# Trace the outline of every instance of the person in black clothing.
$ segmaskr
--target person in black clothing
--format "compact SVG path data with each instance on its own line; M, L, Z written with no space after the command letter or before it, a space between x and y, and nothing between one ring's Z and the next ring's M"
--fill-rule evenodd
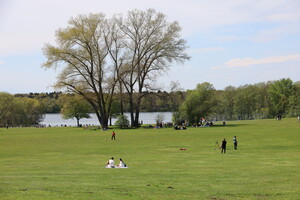
M221 153L226 153L226 146L227 142L224 137L224 140L222 142L221 149Z
M237 150L238 141L237 140L236 136L234 136L233 141L234 145L234 149Z

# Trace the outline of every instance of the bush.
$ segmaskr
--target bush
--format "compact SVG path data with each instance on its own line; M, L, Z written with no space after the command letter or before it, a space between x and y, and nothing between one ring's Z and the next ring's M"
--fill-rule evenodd
M127 117L128 116L123 115L119 115L117 118L117 119L115 123L116 126L122 129L123 128L128 128L129 126L129 121Z

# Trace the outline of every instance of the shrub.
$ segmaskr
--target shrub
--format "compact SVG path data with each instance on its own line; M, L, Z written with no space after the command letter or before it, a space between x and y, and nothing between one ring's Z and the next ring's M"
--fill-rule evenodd
M120 128L128 128L129 126L129 121L126 115L119 115L117 118L117 119L115 123L116 126Z

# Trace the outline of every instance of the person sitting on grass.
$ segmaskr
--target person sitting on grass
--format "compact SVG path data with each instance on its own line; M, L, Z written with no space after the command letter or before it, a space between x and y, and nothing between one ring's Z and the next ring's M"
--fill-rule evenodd
M112 157L106 164L106 168L115 168L114 161L114 157Z
M127 166L122 159L123 158L120 158L120 162L118 166L116 167L121 168L126 168Z

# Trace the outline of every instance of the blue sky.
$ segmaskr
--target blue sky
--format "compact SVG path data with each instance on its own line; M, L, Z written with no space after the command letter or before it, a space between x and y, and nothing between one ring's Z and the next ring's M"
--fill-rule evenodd
M183 89L194 89L197 83L208 82L212 83L216 89L224 89L227 85L238 86L283 78L290 78L294 81L300 81L300 0L228 0L224 1L218 0L154 0L150 1L130 0L116 0L112 1L96 0L87 0L83 1L75 0L0 0L0 91L12 93L45 92L55 91L51 86L56 80L57 71L51 69L45 70L40 66L45 60L41 49L45 43L55 44L55 30L61 27L65 27L69 19L80 14L96 13L101 12L109 16L120 13L126 14L128 10L153 8L167 15L169 21L178 21L182 28L182 36L187 42L190 48L186 50L192 58L188 62L171 66L169 71L158 79L158 85L164 86L163 90L167 90L171 81L178 81Z

